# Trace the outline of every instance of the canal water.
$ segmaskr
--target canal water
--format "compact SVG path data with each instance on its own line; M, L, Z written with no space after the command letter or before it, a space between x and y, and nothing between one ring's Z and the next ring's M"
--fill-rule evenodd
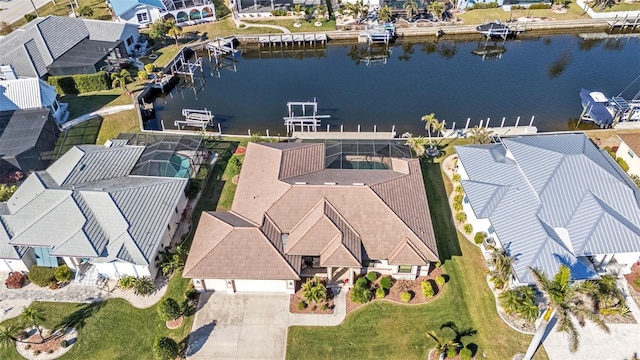
M535 115L534 125L542 131L574 129L581 110L579 92L582 87L603 92L610 96L621 94L631 99L640 89L640 80L632 83L640 74L640 38L625 37L586 41L577 35L552 35L529 39L491 42L485 46L485 40L449 40L414 42L398 41L387 49L380 47L370 49L365 45L333 45L292 49L244 48L236 56L236 66L217 70L203 52L204 74L195 77L194 87L183 81L168 94L155 100L156 112L166 128L174 128L173 121L181 119L182 108L210 109L225 133L246 134L248 130L265 134L268 128L271 135L284 134L283 116L287 115L286 102L318 100L320 114L332 116L322 120L322 131L328 123L333 131L355 131L360 124L362 131L371 131L375 124L378 131L390 131L393 125L399 134L406 132L422 135L424 128L420 121L421 116L432 112L449 127L455 122L457 128L465 125L467 118L471 118L471 126L490 117L490 125L497 127L505 116L505 125L514 125L517 117L521 117L520 124L528 124L531 117Z

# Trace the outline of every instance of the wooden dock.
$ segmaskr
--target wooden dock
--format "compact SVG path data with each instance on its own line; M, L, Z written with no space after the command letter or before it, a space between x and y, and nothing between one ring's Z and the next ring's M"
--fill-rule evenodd
M301 34L280 34L258 35L258 43L262 46L286 46L290 44L292 45L296 44L301 45L306 44L310 44L314 45L319 43L324 45L327 41L327 35L324 33L305 33Z
M393 139L397 136L395 132L330 132L320 131L318 132L293 132L291 137L298 139L347 139L370 140Z
M490 131L492 136L498 136L500 137L507 136L509 137L514 136L531 135L539 133L537 127L533 126L506 126L502 127L487 127L486 129ZM466 137L471 135L470 130L458 129L446 129L442 131L442 136L446 138L451 137Z

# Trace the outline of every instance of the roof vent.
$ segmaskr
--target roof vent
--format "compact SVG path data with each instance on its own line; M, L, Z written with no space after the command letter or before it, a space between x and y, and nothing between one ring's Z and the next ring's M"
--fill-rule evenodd
M336 185L336 183L334 182L324 182L324 185Z
M297 181L293 184L298 185L306 185L307 183L308 182Z
M353 185L356 186L364 186L365 184L366 183L358 182L354 182Z

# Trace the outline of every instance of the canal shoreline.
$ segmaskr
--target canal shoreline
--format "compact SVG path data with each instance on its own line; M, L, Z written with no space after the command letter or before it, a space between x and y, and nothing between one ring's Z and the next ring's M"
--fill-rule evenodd
M525 31L516 36L520 38L535 37L542 35L577 34L584 32L607 32L610 28L609 22L612 19L581 19L577 20L554 20L542 21L520 22L516 24ZM409 28L397 28L396 31L399 38L405 38L409 40L422 37L430 37L435 39L441 37L447 38L468 37L471 35L480 35L476 29L477 25L452 25L446 24L441 26L437 26ZM329 41L336 42L351 42L358 41L359 30L337 30L333 31L319 32L326 35ZM242 45L259 45L258 39L262 34L236 34L235 36ZM621 34L629 34L628 30Z

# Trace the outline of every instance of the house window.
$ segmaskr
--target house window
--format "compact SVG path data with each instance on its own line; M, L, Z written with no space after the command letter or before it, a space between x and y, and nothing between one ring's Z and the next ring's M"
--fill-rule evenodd
M630 149L628 150L628 154L630 158L634 158L635 156L634 152Z
M376 264L381 264L381 261L377 260L372 260L368 259L363 261L363 267L368 268L372 268L376 267Z
M412 271L412 266L410 265L400 265L398 268L398 273L411 273Z
M138 13L136 14L138 22L140 23L144 23L149 22L148 18L148 14L145 12L141 12L143 13Z
M133 41L133 36L130 36L130 37L126 39L126 43L128 47L129 46L133 44L134 40ZM145 16L147 15L145 14L144 14Z
M493 225L489 226L488 230L487 230L489 234L493 234L495 231L493 226L491 226Z

